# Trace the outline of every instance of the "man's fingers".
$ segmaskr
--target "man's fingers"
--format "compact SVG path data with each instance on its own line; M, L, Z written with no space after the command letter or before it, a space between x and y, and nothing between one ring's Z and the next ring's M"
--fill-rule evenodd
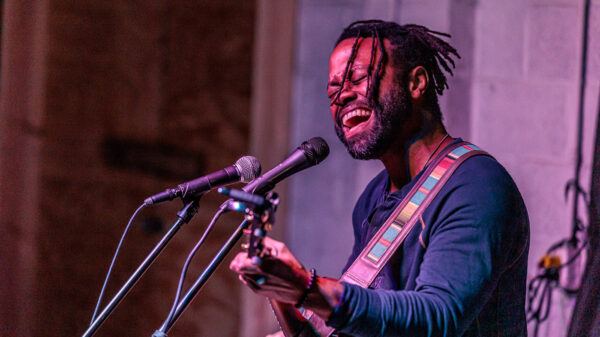
M257 265L253 264L251 260L248 259L247 261L244 261L244 263L240 265L238 270L237 271L238 273L245 274L256 274L263 273L263 271L259 265Z
M259 266L253 264L251 259L247 255L246 253L239 253L231 262L229 268L233 271L239 274L258 273L262 272Z
M231 261L229 268L234 271L238 273L240 269L244 263L244 262L247 258L247 254L245 253L238 253L235 258Z
M243 284L248 285L248 283L245 279L241 274L238 274L238 278Z
M264 256L271 257L277 257L279 253L278 250L271 246L266 246L263 250L263 252Z
M263 244L264 246L272 249L279 252L280 251L285 247L285 244L283 242L279 241L276 240L269 237L265 237L263 240Z

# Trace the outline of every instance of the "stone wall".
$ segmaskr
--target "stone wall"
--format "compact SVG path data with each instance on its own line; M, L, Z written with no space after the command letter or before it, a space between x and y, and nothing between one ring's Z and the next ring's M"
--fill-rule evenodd
M529 280L537 274L537 262L551 245L570 236L572 224L572 193L565 199L565 186L575 175L575 165L583 25L583 1L532 0L528 1L483 1L477 6L475 32L475 66L472 90L472 130L473 140L494 154L513 176L525 199L531 221L531 245L529 257ZM598 114L599 70L600 2L592 0L589 37L583 147L581 186L589 192L596 119ZM538 332L544 336L566 336L574 299L566 297L560 290L556 290L553 299L551 316ZM561 284L567 286L568 277L580 278L582 270L576 267L561 270ZM580 216L587 224L587 212L581 207ZM559 250L564 262L567 258L566 251Z

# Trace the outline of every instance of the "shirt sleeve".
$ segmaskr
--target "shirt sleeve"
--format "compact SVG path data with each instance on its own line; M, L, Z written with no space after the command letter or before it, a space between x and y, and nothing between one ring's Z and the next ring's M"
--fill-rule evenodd
M478 166L476 170L469 169L468 161L461 166L442 189L436 198L438 205L431 204L428 210L435 214L430 231L429 242L421 264L415 290L382 290L364 289L358 286L345 283L341 302L331 315L327 324L342 332L356 336L398 336L402 335L437 336L453 336L462 334L492 295L502 272L516 258L518 242L524 241L514 236L518 235L515 224L526 222L526 213L519 193L507 172L491 158L474 161Z

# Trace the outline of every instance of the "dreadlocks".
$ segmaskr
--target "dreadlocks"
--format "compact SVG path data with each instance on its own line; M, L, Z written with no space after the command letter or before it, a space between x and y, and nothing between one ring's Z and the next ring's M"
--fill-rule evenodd
M430 30L423 26L411 24L401 26L393 22L387 22L380 20L353 21L342 33L336 43L336 47L341 41L351 38L355 40L342 82L341 87L343 87L348 71L351 67L355 57L359 38L372 38L372 48L370 65L373 65L376 44L381 53L374 70L370 66L367 81L367 96L370 100L377 94L379 87L380 72L387 61L388 56L384 48L383 39L387 39L391 45L391 58L393 62L403 65L407 71L403 71L401 80L405 80L408 71L422 65L428 73L432 84L427 88L426 97L432 106L435 120L442 120L436 95L442 95L444 90L448 87L447 80L444 71L452 76L455 65L452 55L461 58L454 47L437 36L451 37L447 34ZM340 90L332 102L336 102L342 90Z

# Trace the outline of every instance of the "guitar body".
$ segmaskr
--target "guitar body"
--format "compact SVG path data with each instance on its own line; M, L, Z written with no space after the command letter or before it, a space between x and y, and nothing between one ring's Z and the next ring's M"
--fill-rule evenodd
M268 299L270 305L279 324L281 329L286 337L291 337L300 336L300 334L304 328L305 325L308 324L306 319L299 313L293 305L286 303L279 302L274 300ZM317 334L312 336L318 336Z
M325 337L334 336L334 329L327 327L324 321L318 316L311 312L309 312L310 317L308 321L293 305L268 299L274 313L285 336L288 337Z

